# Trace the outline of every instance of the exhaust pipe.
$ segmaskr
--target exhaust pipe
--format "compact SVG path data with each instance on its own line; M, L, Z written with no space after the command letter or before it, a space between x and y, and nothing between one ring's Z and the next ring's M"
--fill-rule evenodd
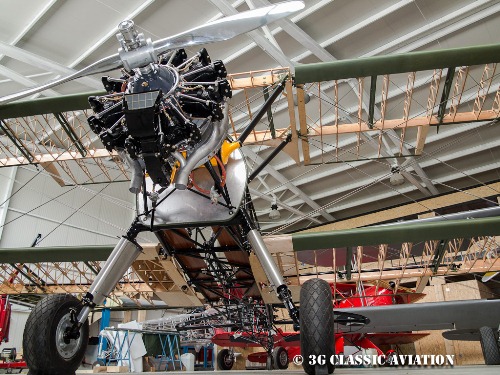
M186 160L185 165L180 167L176 174L175 181L175 187L179 190L186 190L189 180L189 176L192 170L203 164L209 160L221 146L227 134L229 122L228 110L229 108L228 104L225 104L224 109L224 117L221 121L213 123L213 127L212 132L207 140L198 147Z
M122 149L118 150L118 154L124 163L131 169L132 173L129 191L134 194L138 194L141 190L142 184L143 183L144 169L143 165L139 159L134 160Z

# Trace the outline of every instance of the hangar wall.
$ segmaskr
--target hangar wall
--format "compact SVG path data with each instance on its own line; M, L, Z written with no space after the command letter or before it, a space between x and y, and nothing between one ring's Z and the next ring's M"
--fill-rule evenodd
M0 351L5 348L16 348L18 353L22 353L22 340L24 328L29 315L31 311L29 308L15 304L12 307L9 337L9 342L4 342L0 343Z
M7 186L13 177L12 196L8 203L4 226L0 241L0 247L26 247L31 245L38 233L42 234L43 241L38 246L62 246L115 244L117 240L131 224L134 213L133 195L128 192L128 182L79 186L70 186L60 187L42 168L39 172L32 166L18 167L14 177L9 169L4 168L0 170L0 184Z

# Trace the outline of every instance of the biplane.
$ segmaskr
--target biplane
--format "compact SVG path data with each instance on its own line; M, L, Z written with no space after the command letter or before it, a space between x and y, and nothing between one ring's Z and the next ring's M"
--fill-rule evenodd
M12 277L17 282L2 285L6 293L66 293L46 296L32 311L24 336L24 354L32 374L66 374L77 369L86 347L89 313L107 298L126 297L139 303L161 301L166 306L211 306L219 312L225 326L244 333L266 350L268 369L272 368L275 326L273 306L282 306L288 313L287 322L300 332L301 354L333 356L335 332L372 333L446 328L456 330L457 337L487 327L490 334L498 323L498 300L429 304L334 308L330 284L344 279L356 281L392 280L397 291L404 278L418 278L417 293L430 277L498 271L498 213L471 212L473 220L448 218L441 214L433 221L343 230L342 223L332 223L339 230L263 237L252 195L272 201L274 212L280 207L297 215L301 211L247 187L265 168L275 174L269 164L283 152L311 166L310 144L319 144L321 164L358 161L365 147L375 150L374 158L396 159L390 175L394 187L401 176L416 185L426 198L404 208L397 218L439 209L431 179L415 163L412 155L426 155L424 147L430 128L456 124L496 124L500 110L500 93L495 75L500 45L492 45L307 64L228 75L223 61L213 61L205 48L189 57L184 48L230 39L302 10L302 1L289 1L226 17L155 42L145 38L129 19L118 26L119 52L54 81L0 98L0 112L2 137L0 167L37 164L60 185L130 180L129 191L135 195L136 215L130 227L113 248L103 247L0 250L5 280ZM72 96L16 101L75 79L118 70L118 77L103 76L104 91ZM450 193L449 198L463 204L464 196L490 198L499 188L493 183ZM317 224L335 219L325 210L336 202L320 206L310 200L313 211L300 217ZM429 87L425 110L416 114L411 111L418 87ZM391 85L403 86L403 118L396 117ZM356 94L357 108L345 108L342 102L351 92L343 92L345 82ZM307 374L332 373L333 365L304 365ZM142 232L153 232L159 244L143 245L136 240ZM256 108L247 93L252 89L261 89L264 102ZM253 144L271 148L263 158L242 146ZM417 312L419 321L402 321L402 308ZM481 319L471 323L466 315L479 309L486 312ZM319 121L312 121L308 109L319 103ZM290 182L283 181L274 190L298 191ZM388 149L386 136L395 142L396 154ZM347 135L355 135L354 147L346 147ZM256 160L250 173L244 154ZM363 98L364 86L370 80L370 97ZM239 105L231 103L237 93L245 97ZM356 227L375 223L373 216ZM249 116L240 115L241 107L248 107ZM282 224L281 231L293 226L296 222ZM263 117L268 119L268 127L260 128ZM182 325L178 329L194 329L198 326ZM418 75L432 70L430 78ZM81 300L69 295L80 292ZM415 173L424 184L415 181Z
M424 297L423 293L416 293L411 289L400 287L396 290L393 282L374 285L363 283L345 283L330 283L335 309L345 309L364 306L369 307L413 303ZM428 335L428 333L424 332L372 333L342 332L342 330L335 330L335 354L340 356L346 353L346 347L352 347L355 352L360 350L373 349L377 355L385 357L392 352L384 353L379 346L386 344L395 345L412 343ZM219 328L214 331L212 342L228 349L220 350L217 357L218 369L228 370L233 367L235 358L234 353L234 348L262 347L247 332L233 332ZM279 327L273 334L273 343L272 362L275 368L280 369L288 368L289 363L295 356L300 355L300 332L287 332ZM269 352L255 352L248 355L247 359L251 362L266 364Z

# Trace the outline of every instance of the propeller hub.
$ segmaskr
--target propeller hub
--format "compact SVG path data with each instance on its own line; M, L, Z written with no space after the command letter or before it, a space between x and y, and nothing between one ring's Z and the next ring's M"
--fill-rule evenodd
M118 26L119 33L116 36L121 46L119 50L119 56L125 69L130 72L136 68L145 68L149 65L157 62L157 57L151 39L146 40L143 33L138 33L134 23L132 20L123 20ZM150 69L146 69L146 71L150 71Z
M132 20L124 20L118 25L118 29L120 33L116 35L121 44L123 49L127 51L133 50L138 48L142 45L141 41L140 34L138 33L134 23Z

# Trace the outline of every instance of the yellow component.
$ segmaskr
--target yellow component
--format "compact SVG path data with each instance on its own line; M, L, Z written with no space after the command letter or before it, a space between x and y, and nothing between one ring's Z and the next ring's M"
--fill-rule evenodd
M228 163L229 156L237 149L239 149L241 146L239 142L229 142L226 140L222 143L221 152L222 163L225 165Z
M222 143L221 150L221 160L224 166L228 163L229 156L230 156L232 152L241 147L240 143L238 142L229 142L226 140ZM217 161L215 157L214 157L210 159L210 161L211 165L215 167L218 165ZM204 169L204 166L200 166L203 167Z
M175 166L172 170L171 176L170 179L170 183L173 183L174 181L174 180L176 173L177 169Z
M170 183L173 183L174 181L177 170L180 166L180 163L177 161L176 161L173 166L171 175L170 179Z
M228 161L229 157L235 150L240 148L241 146L239 142L229 142L226 140L222 143L221 150L221 160L224 166L225 165L229 162ZM214 157L210 159L210 162L212 166L217 167L218 165L217 161L215 157ZM173 176L174 178L176 170L175 168L171 177L171 181L173 181ZM186 157L186 152L182 152L183 156ZM175 167L179 167L180 166L177 162L175 166ZM205 168L202 164L199 168Z

